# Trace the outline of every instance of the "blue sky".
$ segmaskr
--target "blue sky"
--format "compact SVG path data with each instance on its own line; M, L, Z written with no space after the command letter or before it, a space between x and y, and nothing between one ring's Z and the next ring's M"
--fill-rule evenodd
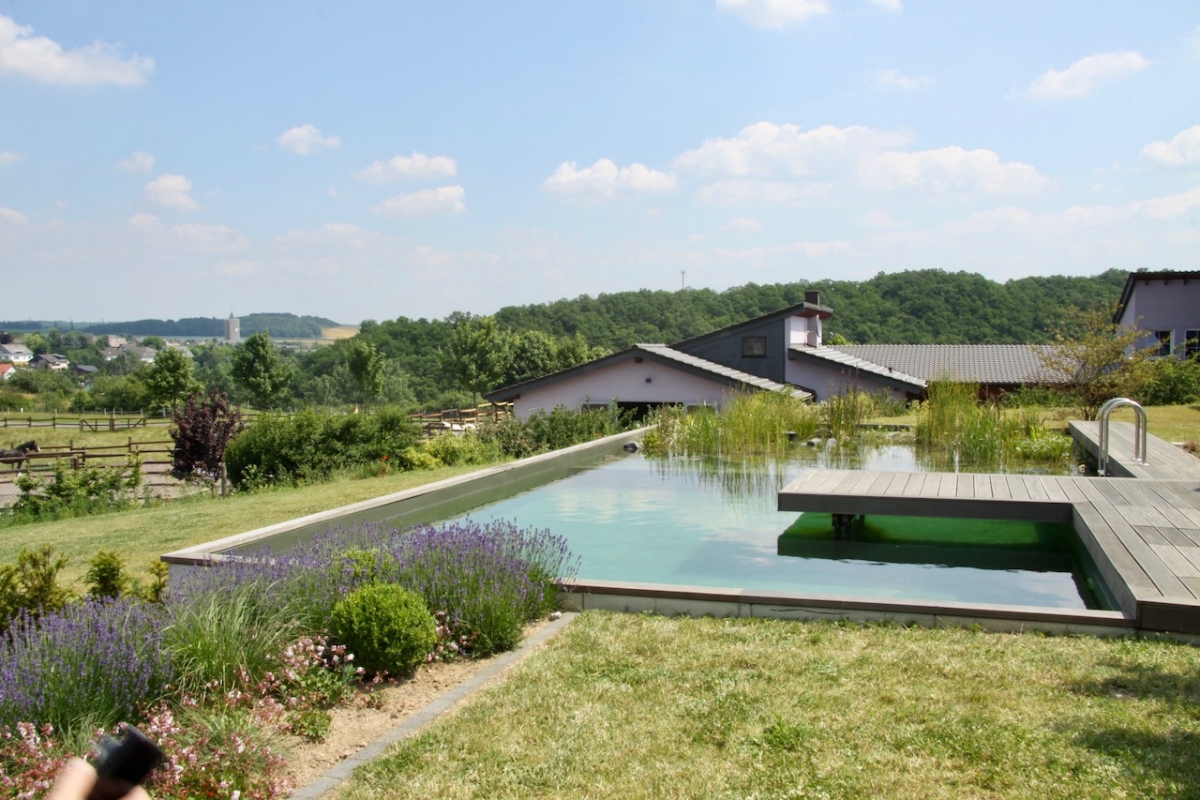
M1092 274L1111 268L1200 269L1200 4L1193 2L918 2L914 0L665 0L495 3L131 2L0 1L0 318L119 319L288 311L355 323L367 318L428 317L614 291L728 286L824 278L857 279L908 269L968 270L999 280L1033 275Z

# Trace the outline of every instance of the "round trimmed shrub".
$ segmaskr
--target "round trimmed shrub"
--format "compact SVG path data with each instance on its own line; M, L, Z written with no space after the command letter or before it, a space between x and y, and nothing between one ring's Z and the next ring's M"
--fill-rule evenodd
M353 653L357 664L369 673L407 674L424 662L436 643L436 624L422 597L402 587L391 584L372 584L355 590L336 604L332 612L330 623L333 635Z

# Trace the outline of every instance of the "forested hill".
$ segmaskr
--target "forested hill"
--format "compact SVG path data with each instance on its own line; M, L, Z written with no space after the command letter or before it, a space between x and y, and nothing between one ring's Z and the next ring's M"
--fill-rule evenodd
M804 301L805 290L820 290L822 303L834 312L825 329L827 336L837 333L854 343L1035 343L1048 341L1050 328L1068 307L1088 308L1116 303L1129 273L1115 269L1090 277L1030 277L998 283L974 273L921 270L879 275L861 282L827 280L765 285L748 284L721 292L699 289L670 292L643 290L561 300L545 304L505 307L494 315L502 327L517 331L537 329L555 336L583 334L589 343L617 351L637 342L675 342Z
M72 324L59 321L26 321L0 322L0 329L23 330L75 329L98 335L108 334L141 337L152 335L167 338L225 338L225 320L218 318L185 318L177 320L147 319L121 322ZM324 318L309 316L299 316L289 313L256 313L240 317L240 333L244 337L266 329L273 338L320 338L322 328L338 326L336 322Z

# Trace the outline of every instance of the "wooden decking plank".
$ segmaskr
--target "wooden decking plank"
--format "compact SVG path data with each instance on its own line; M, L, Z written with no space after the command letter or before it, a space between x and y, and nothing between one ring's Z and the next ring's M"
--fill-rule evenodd
M1191 593L1179 580L1170 569L1150 548L1129 524L1119 514L1115 506L1095 502L1091 504L1102 514L1105 514L1109 526L1152 581L1160 594L1167 597L1190 597Z
M1010 495L1013 500L1026 501L1032 499L1030 493L1027 476L1019 475L1007 475L1006 480L1009 489Z
M970 497L984 499L988 499L993 498L991 476L984 474L975 474L971 476L971 492ZM966 487L962 487L962 481L960 481L960 497L968 496L961 491Z
M1063 491L1067 498L1071 502L1088 502L1087 496L1083 489L1088 479L1087 478L1061 478L1057 484Z
M942 475L939 473L929 473L925 475L920 487L920 496L928 498L937 497Z
M877 476L874 472L863 472L858 481L850 485L846 490L846 494L859 495L865 493L868 488L873 484Z
M845 474L833 487L828 490L827 494L846 494L850 487L854 486L862 477L862 473L851 471L846 471Z
M1173 544L1168 538L1161 534L1157 528L1150 526L1135 526L1136 532L1141 536L1144 541L1153 546L1168 546Z
M959 475L955 473L942 473L939 480L938 493L938 497L956 497L959 480Z
M1046 494L1046 499L1053 502L1070 502L1062 485L1062 479L1058 476L1046 476L1046 478L1038 482L1039 485Z
M1185 538L1191 542L1195 546L1200 547L1200 528L1192 528L1177 528L1172 530L1172 534ZM1176 541L1177 546L1182 542Z
M1163 490L1163 482L1152 482L1146 481L1143 490L1148 498L1154 503L1154 507L1164 516L1173 527L1193 527L1192 519L1186 512L1186 504L1184 500L1168 490ZM1196 512L1200 516L1200 509Z
M991 475L992 493L992 497L996 499L1011 499L1011 494L1006 476L1000 475Z
M802 485L801 490L806 493L819 494L827 493L835 487L843 478L839 471L818 471L815 476Z
M1035 475L1025 476L1023 482L1027 491L1029 499L1033 501L1046 502L1050 500L1049 492L1047 487L1053 484L1045 476Z
M893 478L884 489L882 493L884 496L893 497L899 496L903 494L903 490L908 481L909 473L896 473Z
M1186 558L1172 545L1150 545L1151 549L1178 578L1190 577L1195 578L1200 577L1200 570ZM1187 593L1185 596L1196 597L1187 583L1180 581L1181 585Z
M892 478L892 474L885 472L879 472L866 489L864 493L870 495L882 495L883 491Z
M1084 545L1091 555L1105 583L1113 593L1123 611L1128 614L1136 614L1137 597L1159 594L1153 583L1126 549L1093 505L1089 503L1077 503L1072 506L1075 526Z

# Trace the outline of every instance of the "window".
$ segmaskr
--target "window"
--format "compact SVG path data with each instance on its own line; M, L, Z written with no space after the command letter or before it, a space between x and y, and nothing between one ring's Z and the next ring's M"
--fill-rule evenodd
M1154 336L1158 343L1157 350L1154 354L1156 356L1169 356L1172 352L1172 330L1160 330L1154 332Z
M1195 330L1187 330L1185 333L1185 341L1184 350L1186 358L1200 357L1200 329Z
M747 358L764 358L766 355L766 336L750 336L742 338L742 357Z

